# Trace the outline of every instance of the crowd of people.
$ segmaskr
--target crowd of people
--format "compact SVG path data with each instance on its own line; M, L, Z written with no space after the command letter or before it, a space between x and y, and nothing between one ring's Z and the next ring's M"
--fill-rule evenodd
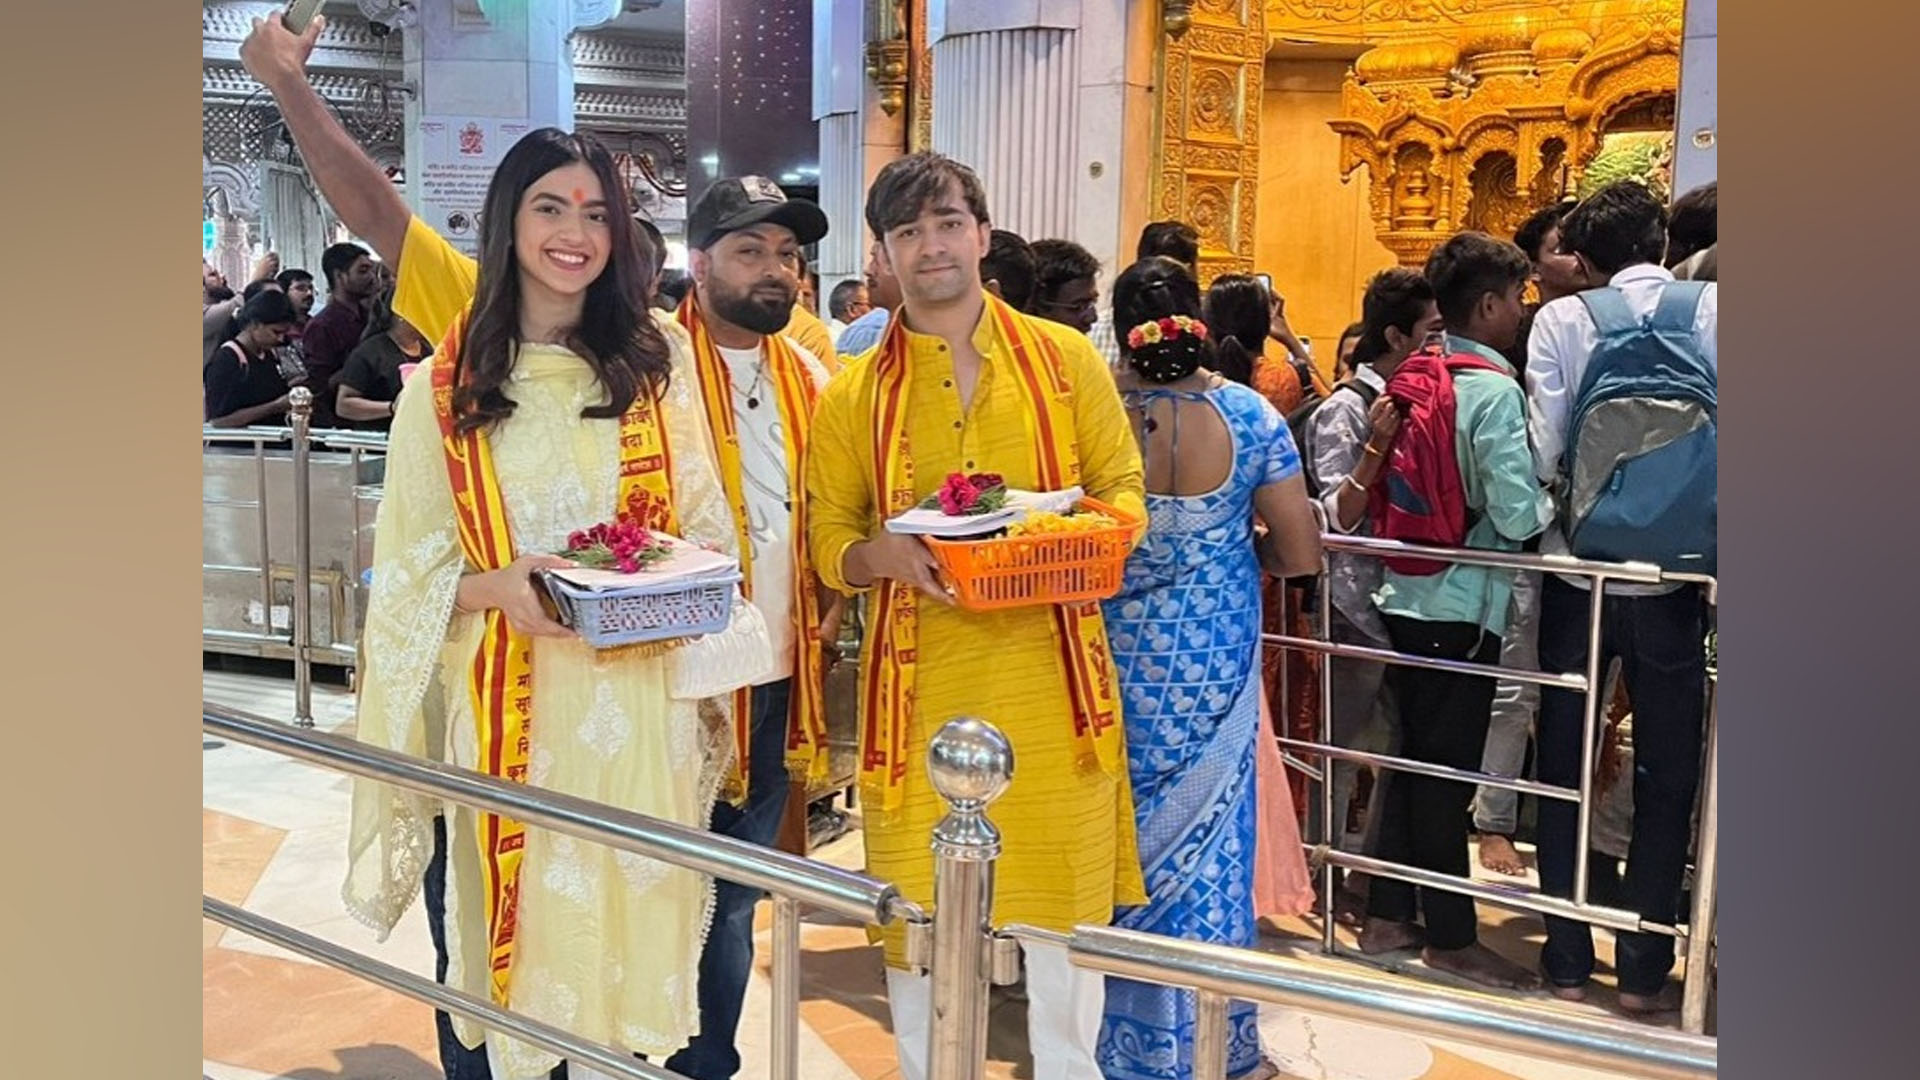
M933 826L944 811L924 768L927 739L951 715L984 714L1013 741L1021 768L992 815L1003 836L992 919L1060 930L1103 924L1250 947L1260 919L1324 909L1356 919L1363 951L1420 950L1429 966L1492 985L1585 995L1595 962L1588 925L1552 917L1537 967L1520 966L1480 945L1471 897L1378 876L1316 898L1299 837L1303 806L1272 733L1316 734L1313 685L1330 679L1335 743L1461 769L1519 776L1529 751L1541 781L1579 786L1580 697L1556 688L1532 696L1477 674L1262 650L1261 633L1304 632L1314 589L1330 589L1332 640L1445 661L1586 670L1585 582L1423 560L1322 556L1323 531L1504 551L1589 552L1625 485L1656 507L1702 466L1698 409L1623 370L1655 340L1675 372L1714 370L1715 286L1674 286L1669 209L1633 182L1542 212L1511 241L1466 231L1439 246L1423 268L1379 273L1323 373L1264 276L1224 275L1200 287L1198 233L1186 222L1153 222L1102 304L1099 261L1071 239L1028 240L993 226L988 193L968 166L930 152L896 159L871 182L863 222L838 222L759 176L716 180L689 210L687 272L668 274L660 232L633 211L607 149L592 137L539 128L508 150L489 184L476 259L419 219L313 92L305 68L320 22L298 36L265 19L242 46L330 206L372 250L342 244L324 256L327 302L312 318L312 277L266 266L238 303L208 295L207 421L228 426L277 422L291 384L315 389L317 419L390 431L359 682L359 739L762 844L772 843L790 786L824 770L824 656L851 601L863 612L858 765L867 871L930 905ZM701 1080L734 1077L741 1064L735 1036L752 963L755 890L369 783L355 784L345 899L351 912L385 934L424 888L442 981ZM1678 913L1700 754L1706 615L1697 588L1609 586L1599 645L1634 699L1631 821L1616 902L1666 924ZM958 475L994 474L1013 490L1081 490L1140 524L1119 592L1103 602L973 611L958 605L924 543L881 526ZM680 648L597 652L540 606L531 575L559 565L569 536L619 512L739 559L744 601L728 631ZM1191 993L1077 970L1061 947L1023 947L1035 1075L1079 1080L1190 1077L1196 1017ZM1465 877L1473 829L1496 869L1518 862L1512 793L1421 774L1333 766L1335 821L1308 823L1379 859ZM442 1063L452 1079L566 1076L570 1065L543 1049L440 1014ZM932 1001L895 928L877 929L903 1076L926 1076ZM1671 937L1618 934L1620 1004L1639 1013L1668 1008ZM867 228L866 279L833 287L823 322L801 298L819 287L802 254L828 231ZM1536 830L1543 889L1571 895L1577 830L1571 803L1543 800ZM1679 428L1629 432L1639 448L1681 446L1687 458L1622 451L1595 474L1591 412L1611 406L1609 432L1664 416ZM1229 1017L1229 1076L1271 1076L1249 1004ZM1712 276L1711 224L1684 255L1689 276Z

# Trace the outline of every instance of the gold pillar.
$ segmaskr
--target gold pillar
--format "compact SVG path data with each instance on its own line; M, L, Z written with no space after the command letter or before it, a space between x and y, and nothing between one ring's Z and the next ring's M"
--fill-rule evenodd
M1222 272L1252 273L1256 232L1256 188L1259 160L1259 129L1267 38L1262 0L1189 0L1185 4L1163 3L1163 10L1185 8L1185 19L1176 21L1177 37L1163 27L1156 67L1158 87L1151 200L1155 220L1180 220L1191 224L1200 232L1200 271L1203 285Z

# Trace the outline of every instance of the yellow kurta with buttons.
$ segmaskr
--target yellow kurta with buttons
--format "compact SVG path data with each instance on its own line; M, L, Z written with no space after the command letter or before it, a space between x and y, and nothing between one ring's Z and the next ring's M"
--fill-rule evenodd
M1018 922L1064 931L1077 923L1108 924L1116 905L1145 902L1128 780L1077 764L1070 699L1048 608L1038 607L976 613L932 601L920 604L915 706L906 734L908 773L900 809L884 816L870 810L863 824L868 872L899 886L908 899L932 904L931 830L946 810L925 772L929 736L955 715L977 715L998 727L1013 743L1015 766L1011 786L987 812L1004 837L1004 853L996 867L995 925ZM1036 487L1026 400L984 314L972 341L984 361L970 408L962 411L949 350L939 337L908 332L909 386L906 413L918 498L929 494L952 472L997 472L1015 489ZM877 532L880 512L873 489L874 350L847 360L818 401L807 472L811 540L819 573L830 587L853 594L842 571L846 549ZM1072 391L1075 447L1088 494L1145 519L1142 463L1110 374L1086 337L1062 325L1035 320L1059 350ZM888 962L902 963L900 937L886 934Z

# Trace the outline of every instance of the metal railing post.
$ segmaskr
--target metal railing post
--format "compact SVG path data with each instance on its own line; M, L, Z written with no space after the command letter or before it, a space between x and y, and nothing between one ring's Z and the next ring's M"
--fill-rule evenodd
M1689 917L1682 1008L1682 1028L1689 1033L1704 1034L1706 1030L1713 977L1714 932L1717 908L1717 694L1710 678L1708 686L1707 732L1698 829L1699 853L1694 872L1692 909Z
M800 992L800 928L799 905L792 898L775 894L772 901L772 1018L770 1080L799 1080L798 1063L798 1039Z
M1578 905L1587 903L1589 887L1591 831L1600 716L1604 715L1605 690L1601 646L1603 627L1605 577L1595 576L1589 579L1590 588L1585 675L1587 684L1583 701L1581 764L1577 818L1574 880L1572 887L1572 901Z
M984 1075L990 978L991 918L995 861L1002 851L1000 834L983 812L1011 782L1014 762L1012 745L1000 731L982 719L962 716L947 723L928 741L928 771L934 787L950 808L948 814L934 827L931 844L935 858L935 910L931 972L932 1017L929 1038L929 1080L980 1080Z
M253 443L255 474L256 504L256 523L260 562L259 569L262 610L261 615L262 636L269 639L274 637L273 612L273 575L269 521L270 494L267 473L266 443L256 438Z
M1193 1080L1226 1080L1228 1045L1228 997L1213 991L1202 989L1195 991L1196 1021L1192 1066Z
M1322 810L1319 844L1322 861L1321 877L1323 910L1321 932L1323 953L1332 954L1337 951L1336 929L1340 871L1330 854L1339 847L1339 840L1344 836L1345 810L1335 806L1334 791L1340 761L1322 756L1319 762L1321 773L1317 794ZM1324 745L1334 745L1333 722L1333 655L1323 658L1319 691L1319 736ZM1323 547L1318 602L1322 637L1332 642L1332 554ZM1283 721L1282 731L1292 735ZM1283 649L1282 669L1286 663ZM1336 814L1341 821L1335 825Z
M303 386L293 388L289 395L292 436L292 482L295 540L294 590L291 609L295 702L293 723L298 727L309 728L315 726L312 714L311 625L311 582L310 431L313 397L312 390Z

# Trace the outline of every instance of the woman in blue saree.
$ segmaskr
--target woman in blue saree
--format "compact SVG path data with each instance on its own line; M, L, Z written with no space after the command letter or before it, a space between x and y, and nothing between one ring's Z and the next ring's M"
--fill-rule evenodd
M1260 737L1261 573L1294 576L1316 573L1320 564L1319 530L1306 495L1297 452L1283 417L1258 392L1212 373L1198 287L1184 265L1152 257L1129 267L1114 284L1114 312L1125 368L1116 375L1144 453L1149 513L1148 535L1129 559L1122 590L1102 606L1122 686L1130 771L1148 903L1116 911L1117 927L1242 947L1255 943L1256 751ZM1194 1000L1192 992L1110 977L1097 1059L1107 1080L1187 1080L1193 1073ZM1266 1071L1251 1003L1230 1006L1228 1076L1247 1079Z

